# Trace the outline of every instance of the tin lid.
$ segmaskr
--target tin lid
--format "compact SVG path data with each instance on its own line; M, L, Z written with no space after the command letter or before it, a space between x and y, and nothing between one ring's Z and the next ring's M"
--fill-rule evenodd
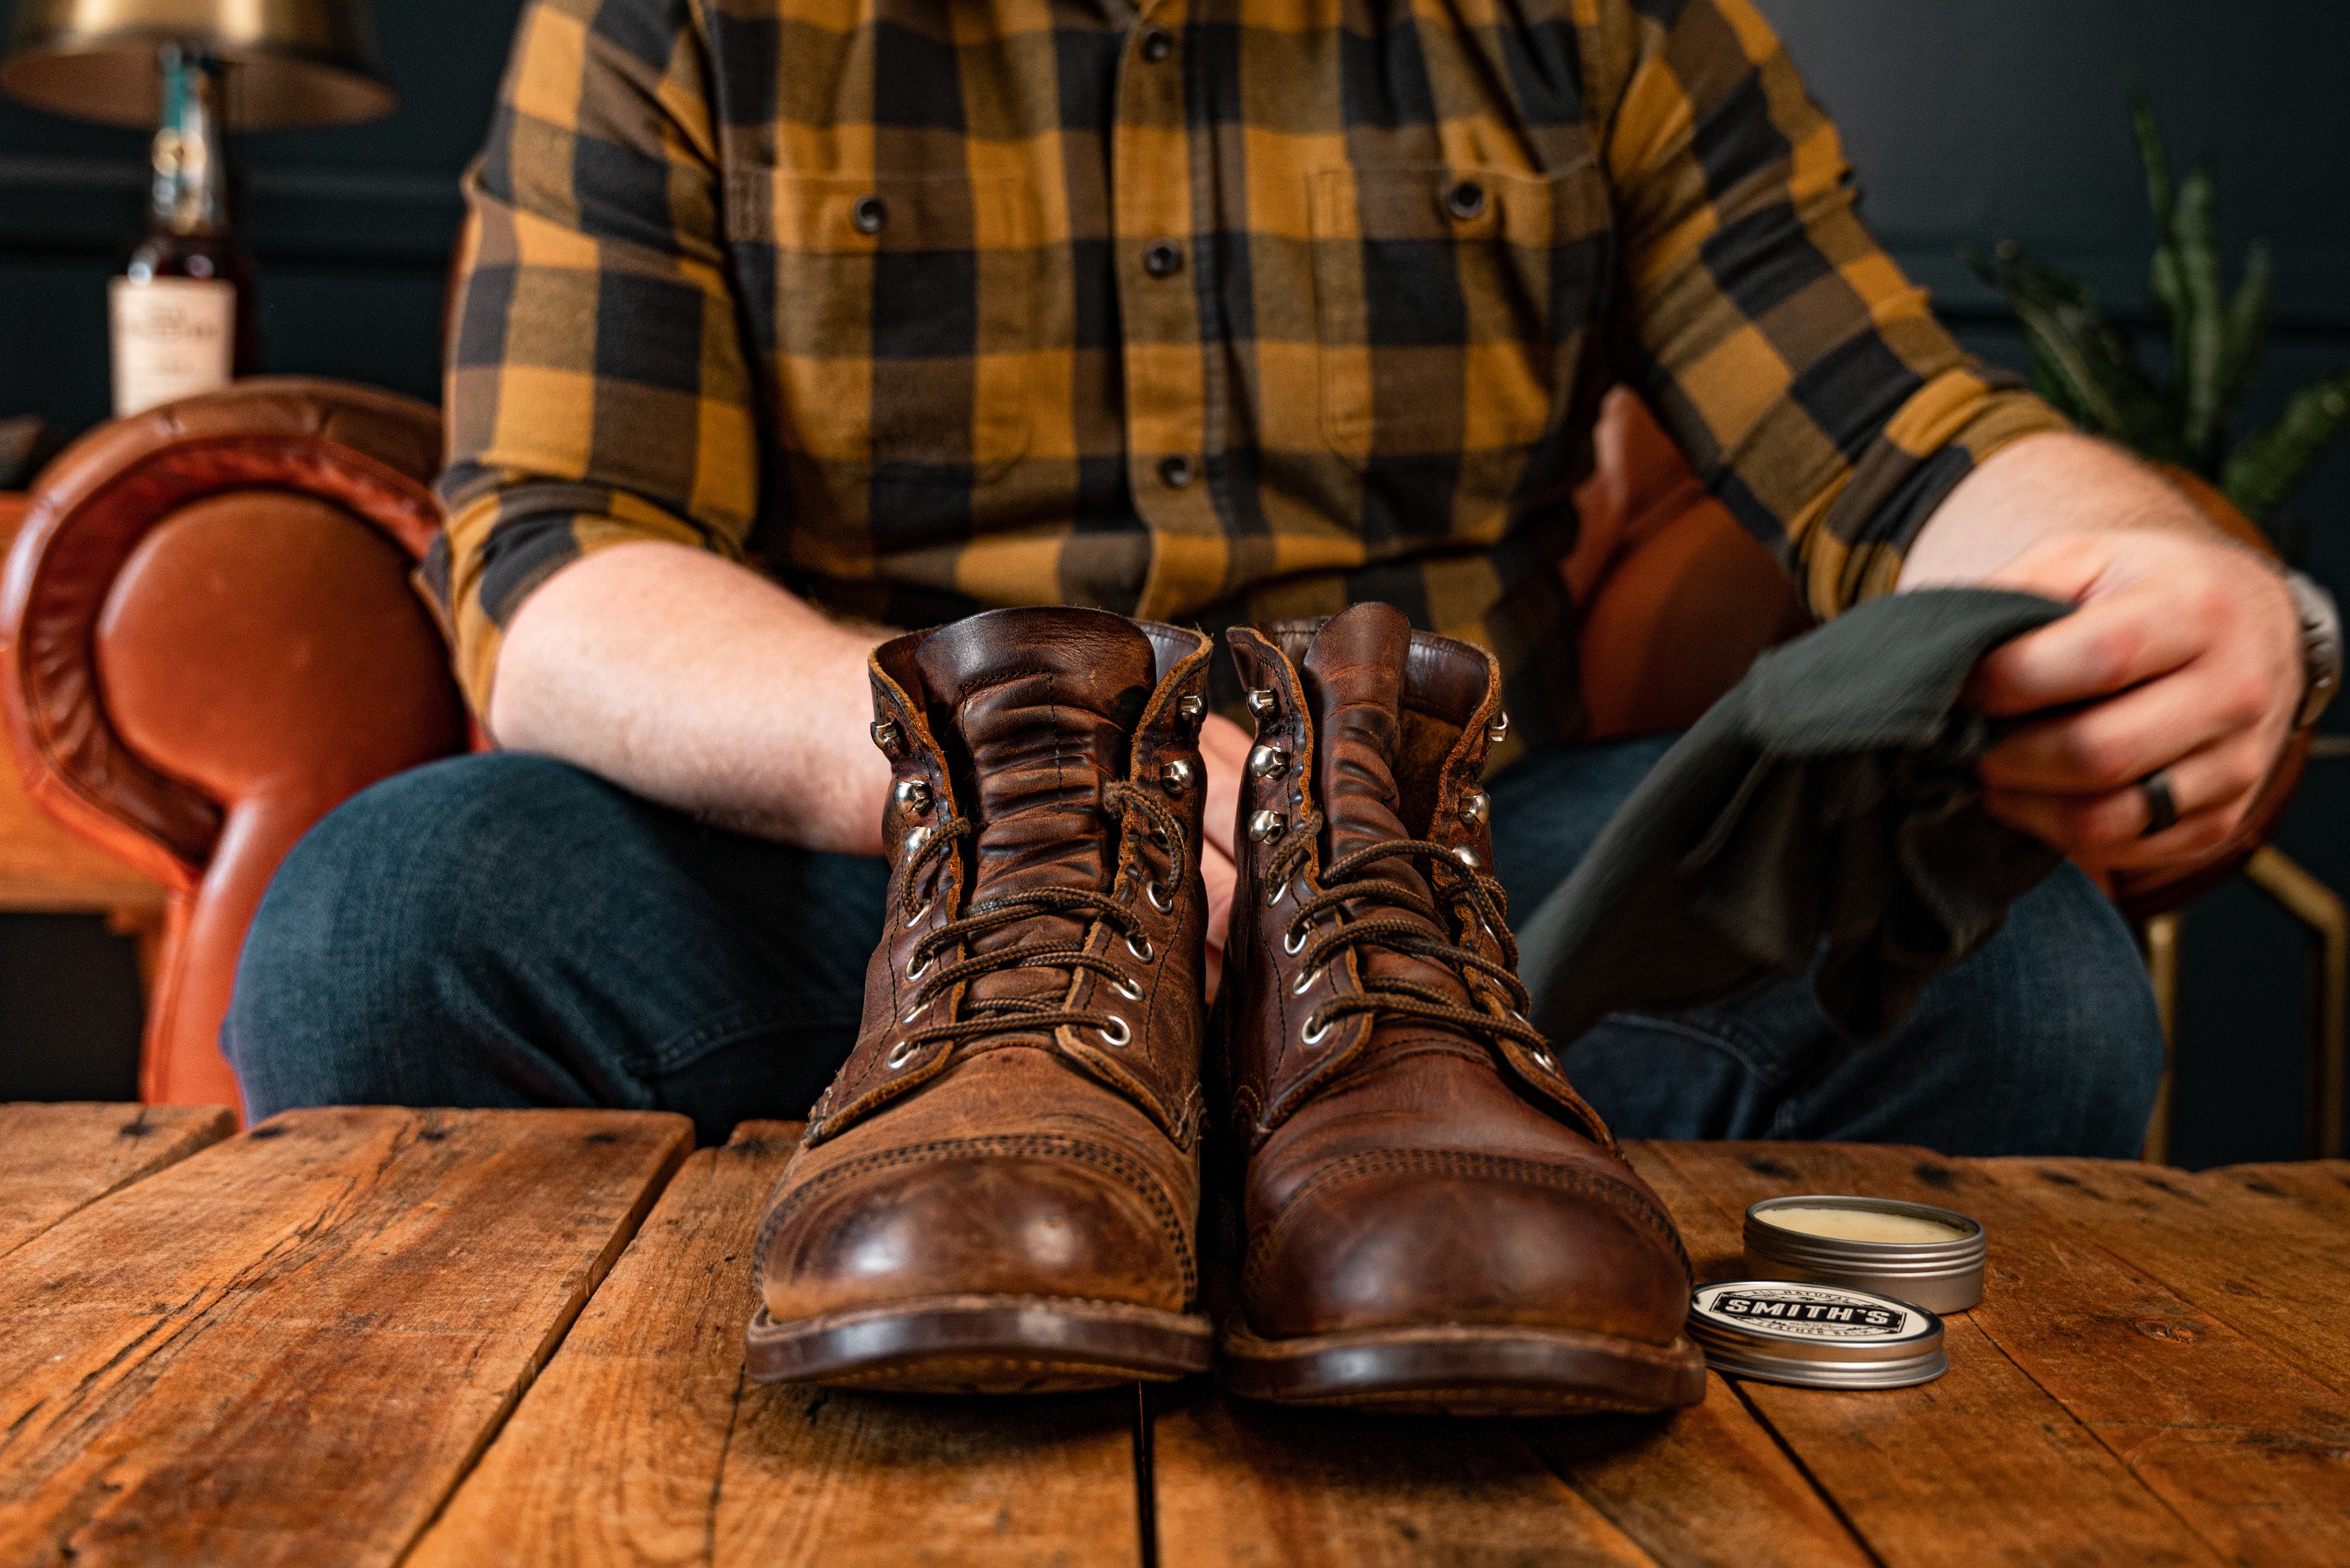
M1930 1311L1886 1296L1835 1285L1769 1280L1743 1280L1707 1283L1694 1292L1687 1329L1712 1368L1727 1375L1804 1386L1857 1389L1894 1388L1932 1381L1947 1369L1941 1319Z

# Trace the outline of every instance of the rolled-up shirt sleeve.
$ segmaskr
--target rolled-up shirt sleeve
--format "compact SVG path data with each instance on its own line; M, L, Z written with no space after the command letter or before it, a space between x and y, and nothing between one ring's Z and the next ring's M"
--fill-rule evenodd
M2070 427L2011 376L1972 360L1932 317L1925 292L1909 283L1859 220L1850 171L1835 126L1809 96L1777 38L1747 0L1646 0L1632 6L1627 66L1603 150L1617 207L1626 299L1616 326L1619 373L1641 392L1706 483L1746 528L1771 547L1822 618L1893 587L1908 545L1949 492L1994 450L2028 434Z
M447 529L421 572L452 635L459 679L477 712L486 713L504 629L529 594L568 562L613 545L657 538L740 557L756 510L757 479L751 387L724 264L717 155L707 101L705 49L685 0L611 0L592 8L540 0L525 8L487 147L465 177L466 216L445 382L450 460L440 486Z

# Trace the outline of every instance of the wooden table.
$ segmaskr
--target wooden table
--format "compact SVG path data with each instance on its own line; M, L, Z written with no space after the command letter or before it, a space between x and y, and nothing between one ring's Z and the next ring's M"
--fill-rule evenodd
M759 1387L741 1376L751 1231L794 1129L754 1123L723 1148L690 1152L686 1124L662 1115L342 1110L292 1114L231 1139L224 1114L107 1106L0 1106L0 1563L486 1563L1030 1564L1684 1563L2350 1563L2350 1165L2276 1166L2204 1173L2074 1160L1958 1161L1883 1146L1645 1145L1632 1158L1671 1206L1707 1277L1733 1269L1739 1214L1755 1198L1796 1190L1866 1191L1944 1201L1982 1218L1991 1237L1989 1298L1949 1327L1950 1374L1915 1390L1847 1395L1711 1379L1706 1403L1672 1419L1501 1423L1296 1414L1227 1402L1210 1387L982 1402Z

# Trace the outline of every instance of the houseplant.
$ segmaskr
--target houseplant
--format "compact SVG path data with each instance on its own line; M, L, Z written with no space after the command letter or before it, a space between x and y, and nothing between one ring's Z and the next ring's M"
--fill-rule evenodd
M2158 236L2147 281L2150 313L2168 337L2167 374L2158 376L2142 359L2131 331L2109 318L2088 286L2002 240L1989 254L1970 249L1961 254L1979 276L2005 295L2023 328L2037 390L2085 430L2124 444L2148 459L2209 482L2293 562L2302 557L2307 529L2283 511L2284 504L2350 422L2350 366L2297 389L2273 421L2237 441L2234 420L2265 355L2272 303L2272 266L2266 243L2251 242L2239 285L2227 291L2218 245L2216 182L2208 161L2199 161L2176 182L2165 141L2146 95L2132 86L2130 108Z

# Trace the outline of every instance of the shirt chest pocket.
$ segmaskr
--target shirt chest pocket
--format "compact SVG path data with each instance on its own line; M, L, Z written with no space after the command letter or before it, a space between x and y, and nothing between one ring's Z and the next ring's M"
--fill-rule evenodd
M1600 315L1613 265L1612 215L1603 178L1588 161L1559 175L1536 175L1465 167L1351 168L1309 174L1322 418L1328 444L1359 467L1397 457L1459 455L1480 467L1536 444L1564 419L1589 331Z
M726 230L777 432L785 452L837 477L967 488L993 478L1025 453L1031 441L1030 373L1036 345L1034 194L1022 178L920 174L815 175L753 167L734 171L728 181Z

